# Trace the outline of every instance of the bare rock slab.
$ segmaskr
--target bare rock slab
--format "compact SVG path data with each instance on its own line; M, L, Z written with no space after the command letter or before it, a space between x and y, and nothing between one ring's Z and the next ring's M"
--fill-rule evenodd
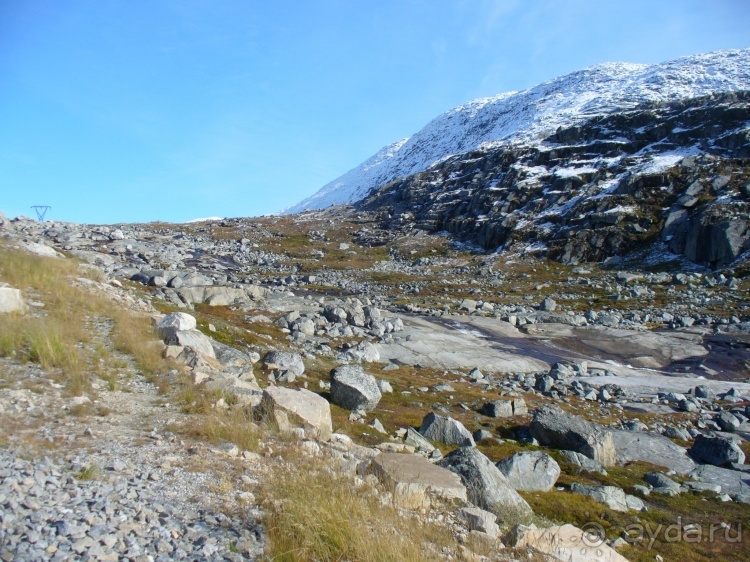
M417 455L393 453L382 453L373 459L368 466L367 473L374 474L383 485L393 494L394 502L399 506L410 509L426 508L437 502L448 503L454 502L463 503L467 502L467 491L459 476L448 470L432 464L422 456Z
M519 525L514 529L511 546L518 549L531 548L560 560L568 562L628 562L626 558L619 554L596 535L569 524L564 525L541 529L534 526L527 526Z
M281 431L287 431L294 427L302 427L309 436L325 441L329 440L332 435L332 422L329 402L322 397L306 389L295 390L283 387L269 387L264 390L258 409L263 418L274 423Z
M618 462L622 464L634 461L641 461L664 467L679 474L686 474L695 469L696 464L689 456L686 449L676 444L665 436L637 431L611 430L617 455Z
M530 429L532 436L538 440L540 444L554 448L579 452L597 461L603 466L612 466L616 464L616 451L613 439L612 433L583 419L568 413L553 405L546 405L536 411Z

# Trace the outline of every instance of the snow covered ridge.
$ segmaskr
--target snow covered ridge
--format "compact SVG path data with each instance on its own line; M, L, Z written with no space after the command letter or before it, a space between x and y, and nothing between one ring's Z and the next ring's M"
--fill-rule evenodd
M646 102L665 102L698 97L714 93L750 89L750 48L739 50L728 50L685 57L657 65L618 63L601 64L554 79L527 90L474 100L443 113L410 138L399 141L387 146L362 164L324 186L316 194L281 212L286 214L357 201L363 198L373 189L393 180L414 174L447 157L480 148L510 143L533 143L561 127L568 127L594 116L632 108Z

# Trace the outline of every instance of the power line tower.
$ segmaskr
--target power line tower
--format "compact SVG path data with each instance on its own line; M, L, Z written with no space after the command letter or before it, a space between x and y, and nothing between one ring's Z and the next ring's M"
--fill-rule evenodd
M51 206L45 205L36 205L31 207L36 211L36 213L39 221L42 222L45 220L46 213L51 209Z

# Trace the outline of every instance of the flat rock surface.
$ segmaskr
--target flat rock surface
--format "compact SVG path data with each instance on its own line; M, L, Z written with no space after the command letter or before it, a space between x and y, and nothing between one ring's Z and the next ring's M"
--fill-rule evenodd
M676 444L666 437L637 431L611 430L617 455L618 462L622 464L633 461L644 461L658 466L662 466L674 471L679 474L686 474L696 468L696 463L689 457L685 448Z
M381 482L394 493L395 500L402 506L415 508L429 506L433 497L443 501L467 501L466 489L458 475L444 468L437 466L418 455L391 453L382 453L373 459L368 468L368 473L375 474Z

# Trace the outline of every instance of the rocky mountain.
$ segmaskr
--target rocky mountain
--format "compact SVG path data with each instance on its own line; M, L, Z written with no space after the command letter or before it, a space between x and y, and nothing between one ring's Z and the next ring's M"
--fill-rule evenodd
M729 265L750 248L750 174L746 171L750 152L750 93L734 92L668 103L649 104L595 118L568 128L561 128L538 143L502 145L453 156L419 173L384 185L359 204L362 208L383 211L387 225L412 226L431 231L448 231L487 250L501 249L540 254L565 263L597 261L645 250L653 260L664 260L676 255L713 267Z
M517 245L519 251L543 252L566 263L597 261L646 248L716 267L733 262L745 251L749 240L744 171L749 152L747 93L750 88L750 48L686 57L660 65L603 64L558 78L528 90L474 101L444 113L408 140L397 141L287 212L355 202L362 208L387 211L389 223L399 222L434 231L446 230L489 251Z
M560 127L567 128L595 116L630 109L645 103L667 102L750 88L750 49L722 51L685 57L657 65L618 63L601 64L554 79L524 91L504 93L493 97L477 99L443 113L410 138L403 139L387 146L362 164L324 186L314 195L284 211L292 213L358 201L373 189L393 180L414 174L450 156L478 149L511 143L535 144Z

